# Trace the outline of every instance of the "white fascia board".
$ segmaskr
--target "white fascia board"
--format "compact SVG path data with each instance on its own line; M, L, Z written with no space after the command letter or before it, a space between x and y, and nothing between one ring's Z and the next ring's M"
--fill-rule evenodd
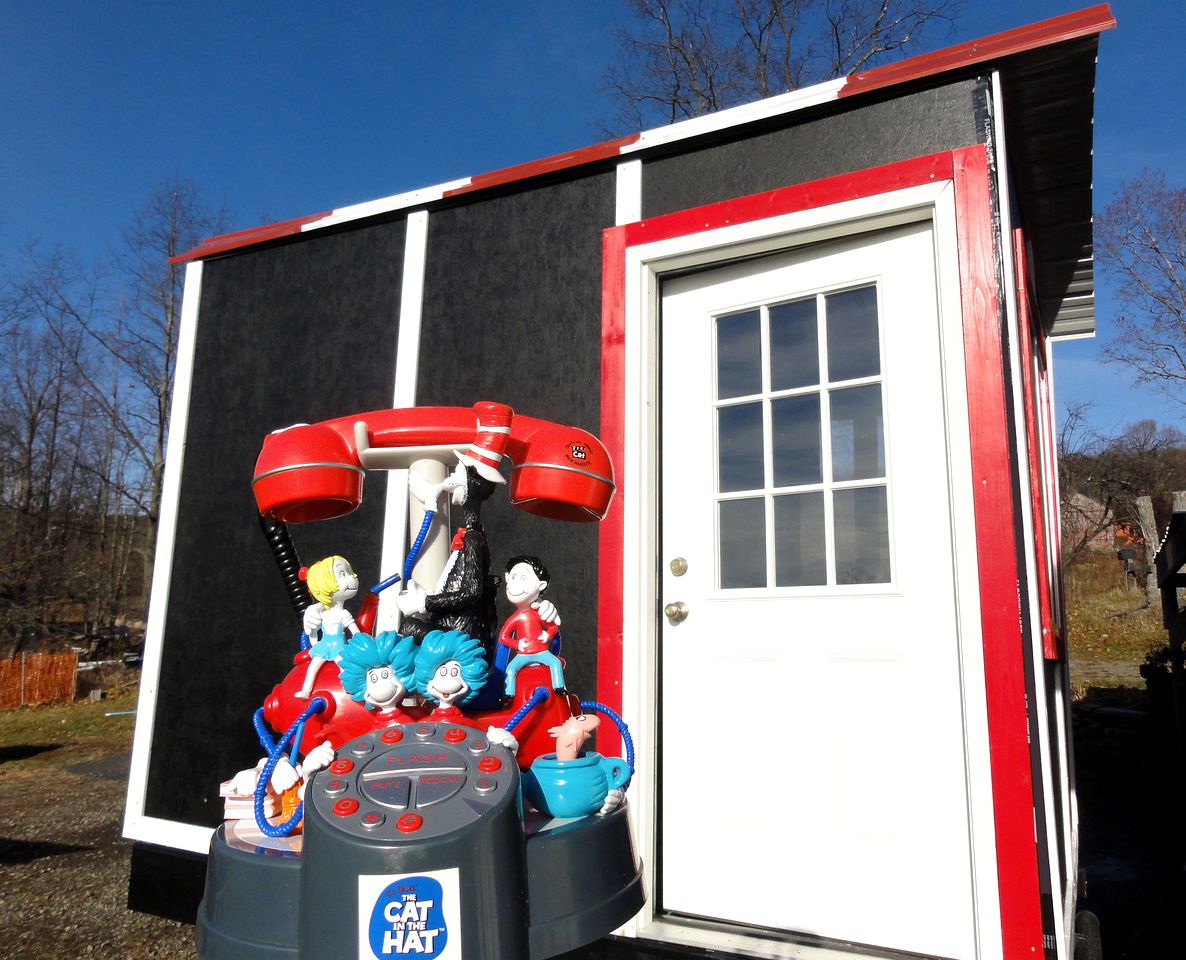
M780 95L642 132L636 141L620 149L623 155L757 121L771 118L837 100L840 90L848 83L847 78L840 78L793 91Z
M326 217L308 222L301 227L302 232L320 229L338 224L371 217L423 205L441 199L449 192L469 186L472 181L470 177L418 189L389 197L359 203L335 210Z

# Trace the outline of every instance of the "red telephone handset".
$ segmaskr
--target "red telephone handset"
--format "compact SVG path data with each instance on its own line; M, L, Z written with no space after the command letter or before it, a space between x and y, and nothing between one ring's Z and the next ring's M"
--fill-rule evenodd
M361 504L364 469L407 467L414 458L447 455L473 441L477 424L492 417L510 425L505 453L511 462L510 501L521 509L547 518L590 523L605 517L615 489L612 463L603 445L593 435L581 429L514 414L506 405L485 401L472 407L423 407L380 410L310 425L301 423L266 436L255 467L253 488L261 515L291 524L348 515Z

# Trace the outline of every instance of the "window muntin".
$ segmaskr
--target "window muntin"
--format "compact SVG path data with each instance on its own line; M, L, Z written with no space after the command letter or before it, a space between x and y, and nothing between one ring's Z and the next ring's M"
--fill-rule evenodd
M891 583L893 579L884 414L884 391L877 285L872 283L720 315L713 319L715 359L716 505L719 589L804 588Z

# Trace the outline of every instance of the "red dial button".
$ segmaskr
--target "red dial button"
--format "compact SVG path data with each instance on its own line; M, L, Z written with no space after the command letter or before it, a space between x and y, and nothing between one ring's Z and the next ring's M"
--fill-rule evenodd
M479 760L477 765L479 770L485 773L493 773L501 769L502 763L497 757L491 756L486 756Z
M346 759L339 759L330 764L329 771L333 774L340 776L348 773L352 771L354 767L353 761Z
M349 816L353 814L359 809L359 805L358 801L352 798L343 798L335 803L333 807L334 814L343 817Z
M412 813L401 815L396 822L397 829L402 832L409 833L414 832L422 826L423 819L420 815Z
M402 741L403 737L402 731L397 728L387 728L382 731L380 735L380 740L385 743L392 744Z
M444 736L445 741L451 743L457 743L463 741L466 737L467 733L463 729L454 727L445 731Z

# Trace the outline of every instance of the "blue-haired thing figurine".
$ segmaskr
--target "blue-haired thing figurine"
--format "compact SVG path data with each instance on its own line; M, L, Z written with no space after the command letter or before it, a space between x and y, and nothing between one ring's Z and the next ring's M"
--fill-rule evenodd
M415 688L422 696L439 704L428 720L460 721L464 718L457 705L472 700L487 681L487 667L481 642L459 631L445 631L435 630L425 635L415 656Z
M373 637L365 633L355 634L340 655L339 663L341 687L352 699L378 711L378 720L387 723L400 723L413 722L399 707L415 681L416 648L412 638L398 635L395 631L385 631Z
M303 628L311 642L319 632L320 636L309 649L311 658L301 690L293 695L300 699L309 699L320 667L327 661L339 659L346 645L346 633L355 634L359 631L353 617L344 607L344 601L353 598L358 592L359 580L346 558L334 555L321 560L301 573L315 602L305 609Z

